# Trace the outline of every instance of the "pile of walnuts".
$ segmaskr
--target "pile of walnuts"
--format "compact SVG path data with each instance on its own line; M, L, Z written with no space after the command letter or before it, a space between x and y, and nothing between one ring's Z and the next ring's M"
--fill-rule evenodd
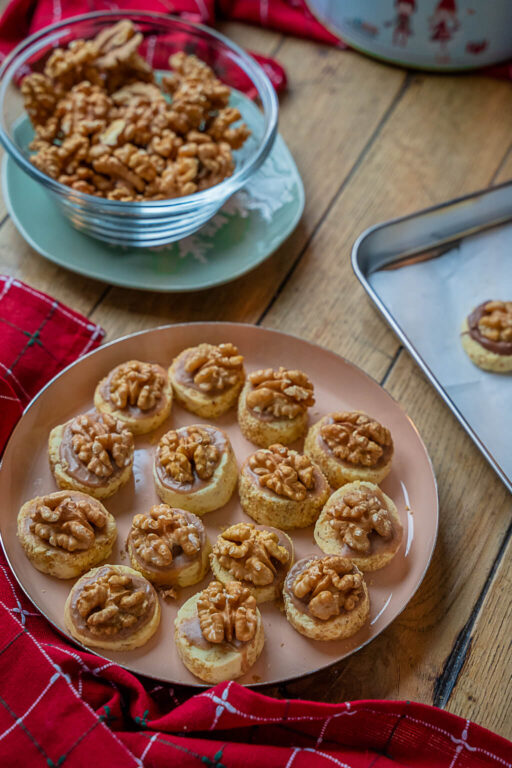
M21 88L25 105L35 130L31 161L42 172L77 191L120 201L159 200L189 195L213 186L232 174L235 166L232 151L240 148L251 133L245 124L234 125L242 118L238 109L229 106L230 88L217 79L212 69L199 59L181 52L171 56L169 63L173 70L157 85L154 72L137 51L143 38L130 21L126 20L104 30L92 40L74 40L67 49L56 48L49 57L42 73L36 72L24 77Z

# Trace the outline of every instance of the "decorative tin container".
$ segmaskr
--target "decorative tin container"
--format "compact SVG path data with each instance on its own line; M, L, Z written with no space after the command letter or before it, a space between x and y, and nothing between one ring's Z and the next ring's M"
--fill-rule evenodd
M452 70L478 68L512 58L512 0L306 0L310 9L325 26L351 46L365 53L397 64L427 69Z

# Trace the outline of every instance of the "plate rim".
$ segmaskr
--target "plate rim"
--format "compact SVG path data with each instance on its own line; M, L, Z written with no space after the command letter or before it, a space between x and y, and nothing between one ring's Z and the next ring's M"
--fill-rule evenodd
M376 635L367 639L347 655L329 662L309 672L294 675L274 681L264 681L242 684L248 688L263 688L272 685L282 685L324 671L359 652L384 632L401 614L413 599L424 580L431 563L436 548L439 531L439 497L437 480L431 458L420 432L399 401L395 398L375 379L363 369L327 347L303 338L295 334L253 324L224 321L196 321L165 325L134 332L107 342L71 363L50 380L38 393L26 407L7 442L0 460L0 474L10 446L27 413L56 380L66 375L69 370L79 365L83 361L123 341L147 334L164 333L184 327L229 327L233 326L247 328L274 335L291 338L322 351L330 356L341 360L351 368L362 374L381 390L400 410L414 431L426 457L433 485L435 499L434 518L434 534L430 551L424 567L406 603L381 629ZM100 659L111 662L96 649L91 648L72 638L43 611L33 600L13 567L3 541L2 531L0 525L0 544L10 570L20 588L28 600L62 637L89 653L96 655ZM143 672L136 672L118 662L113 662L130 673L167 684L202 689L210 688L210 684L199 682L183 683L177 682L173 683Z
M229 275L219 279L200 282L183 287L163 287L161 280L152 277L153 283L142 286L134 280L127 282L120 278L110 276L88 270L79 266L72 266L57 258L37 242L21 222L11 200L8 177L11 167L26 176L25 172L19 167L8 153L4 154L1 165L1 188L7 211L21 237L42 257L73 273L114 286L128 289L161 293L188 293L224 285L241 277L256 268L271 257L296 228L304 212L305 204L305 193L303 181L292 154L282 136L278 133L273 147L266 161L268 161L277 147L286 154L297 185L297 204L295 213L290 224L279 236L275 244L268 253ZM104 246L108 245L76 230L69 224L73 233L79 234L89 238L93 243L97 242ZM250 180L239 190L243 190L250 184ZM36 181L27 177L27 180L37 185ZM56 215L61 215L54 205ZM122 268L119 272L122 276Z

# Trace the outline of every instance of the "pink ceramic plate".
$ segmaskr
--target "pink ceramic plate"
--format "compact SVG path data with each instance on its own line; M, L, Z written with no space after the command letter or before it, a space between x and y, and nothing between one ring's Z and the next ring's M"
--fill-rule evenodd
M279 683L320 669L356 651L383 631L405 607L423 579L435 545L438 517L436 484L429 456L415 427L398 404L370 377L337 355L293 336L252 326L224 323L174 325L136 334L105 345L67 368L40 393L18 424L8 444L0 472L0 527L4 548L16 578L34 605L64 634L63 607L72 583L41 574L28 561L16 537L17 512L25 500L57 489L48 465L47 442L51 428L92 407L95 384L113 367L129 359L155 361L165 366L184 348L203 342L219 343L229 341L237 345L245 357L247 371L281 365L306 371L314 382L316 402L309 417L312 423L332 410L361 409L390 427L395 445L394 467L382 486L398 507L405 533L399 553L388 567L367 576L371 602L370 622L350 640L321 643L308 640L291 627L278 607L268 603L261 605L266 637L265 647L257 664L239 681L246 684ZM118 542L109 561L128 563L124 545L133 515L158 502L151 475L153 453L159 437L170 428L203 421L175 405L168 421L154 434L137 438L133 479L105 504L118 522ZM173 622L179 605L208 582L182 590L177 603L162 602L162 620L158 632L146 646L133 651L102 654L109 659L134 672L172 683L201 685L181 663L175 651ZM227 506L203 517L212 543L220 529L244 518L236 493ZM257 448L240 436L234 410L215 422L228 433L239 463ZM312 527L292 533L297 559L321 551L315 546Z

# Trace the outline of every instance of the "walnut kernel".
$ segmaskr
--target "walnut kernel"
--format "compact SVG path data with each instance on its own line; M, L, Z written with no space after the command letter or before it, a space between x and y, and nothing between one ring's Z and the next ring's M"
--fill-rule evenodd
M170 508L167 504L160 504L152 507L148 515L142 514L135 515L130 533L131 541L135 550L145 563L158 567L171 567L177 548L191 558L198 554L201 548L199 532L193 524L188 522L185 516L180 510Z
M217 644L224 642L231 642L235 639L241 642L248 642L255 636L257 627L257 615L256 600L240 582L234 581L225 585L213 580L200 594L197 603L197 608L201 630L206 640L212 643Z
M204 343L196 347L187 357L184 366L185 371L192 377L195 384L201 391L209 395L217 394L237 385L243 380L243 356L239 354L237 347L230 343L215 345Z
M73 451L81 462L85 464L88 470L100 478L108 478L114 473L116 468L121 469L125 467L130 463L133 451L134 442L132 433L118 420L107 414L83 414L72 420L70 424L71 439Z
M176 482L180 484L192 484L196 474L203 482L211 479L220 461L221 453L209 431L199 426L191 426L175 430L171 430L164 435L160 441L157 454L159 462L166 473Z
M277 370L269 369L254 372L248 376L252 388L247 397L247 404L249 408L259 414L267 415L277 419L292 419L302 414L315 403L313 395L313 385L307 376L303 372L296 370L288 370L281 367Z
M332 556L315 560L301 573L297 576L292 586L293 594L299 599L307 601L310 613L316 618L325 621L338 615L343 611L353 611L363 594L363 579L361 573L355 572L352 564L344 558L336 556Z
M321 436L336 458L357 465L372 467L376 465L383 456L385 449L392 447L392 438L389 430L378 422L363 413L357 412L340 412L332 414L332 423L324 424L320 431Z
M117 409L123 410L129 406L135 406L144 411L154 408L160 399L166 382L166 378L159 365L135 361L130 361L117 367L111 377L109 387L110 399Z
M259 478L260 486L268 488L278 495L296 501L301 501L306 498L308 491L312 491L315 487L315 468L309 457L279 444L275 444L266 449L259 450L249 458L249 467Z
M94 583L84 586L81 590L76 603L79 614L84 619L88 629L91 633L96 635L111 636L117 634L124 629L132 627L140 621L149 610L150 602L143 589L137 588L131 575L119 574L110 568L106 574L97 579Z
M360 489L344 494L340 502L330 507L327 513L327 519L330 525L342 541L352 549L359 553L366 554L370 552L371 546L369 536L374 531L385 540L389 540L393 534L393 528L389 513L385 504L376 493L369 489Z
M30 530L37 536L47 542L52 546L71 552L88 550L94 544L97 532L103 530L107 522L107 514L92 498L76 500L64 493L45 496L40 498L31 514Z
M483 336L492 341L512 343L512 301L489 301L485 306L483 315L480 319L478 325L478 329Z
M222 568L230 572L236 580L248 581L257 586L264 586L273 584L279 566L286 566L290 560L290 553L285 547L280 545L277 533L271 531L258 529L251 523L239 523L232 526L220 534L213 550Z

